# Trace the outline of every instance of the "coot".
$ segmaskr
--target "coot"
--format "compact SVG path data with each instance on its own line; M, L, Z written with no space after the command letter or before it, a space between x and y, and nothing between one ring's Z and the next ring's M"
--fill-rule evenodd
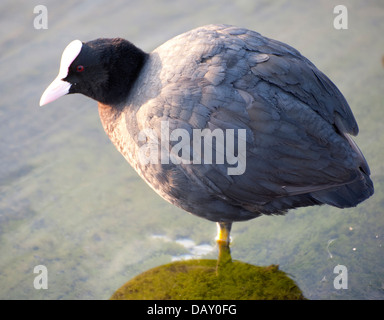
M262 215L284 214L292 208L326 204L341 208L353 207L371 196L374 191L367 162L350 135L357 135L358 127L349 105L335 85L307 59L289 45L265 37L254 31L227 25L208 25L190 31L175 37L148 54L124 39L97 39L89 42L73 41L65 49L62 56L59 75L42 95L40 105L44 105L66 94L81 93L97 101L102 125L116 147L144 180L164 199L188 212L218 223L219 228L218 241L228 243L231 222L252 219Z

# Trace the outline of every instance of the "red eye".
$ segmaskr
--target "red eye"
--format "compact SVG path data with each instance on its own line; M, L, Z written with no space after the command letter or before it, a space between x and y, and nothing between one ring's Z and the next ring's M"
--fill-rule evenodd
M83 72L84 70L84 66L83 65L79 65L76 67L76 71L79 72Z

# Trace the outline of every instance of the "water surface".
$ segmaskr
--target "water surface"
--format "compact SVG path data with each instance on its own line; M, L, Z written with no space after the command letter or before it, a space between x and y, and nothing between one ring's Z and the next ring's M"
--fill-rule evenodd
M214 238L217 227L212 223L190 215L166 203L145 184L112 145L104 133L99 120L96 103L80 95L64 97L43 108L37 107L41 94L57 73L62 50L73 38L85 41L100 37L124 37L149 52L174 35L208 23L227 23L246 27L294 46L310 59L335 82L348 100L360 126L360 133L356 140L366 156L371 168L376 190L375 196L355 209L340 210L326 206L296 210L283 217L265 217L233 225L232 258L255 265L277 264L294 279L309 299L384 299L383 204L383 115L384 70L381 63L384 52L384 6L382 1L348 1L349 30L334 30L334 1L317 1L315 6L307 1L176 1L45 1L48 11L48 30L35 30L33 23L35 2L5 0L0 3L0 46L0 86L1 90L0 121L0 299L106 299L126 281L148 269L182 258L200 257L209 258L216 257ZM48 290L36 290L33 285L34 277L33 268L42 264L48 269ZM337 275L332 272L339 263L348 268L348 289L338 291L332 283Z

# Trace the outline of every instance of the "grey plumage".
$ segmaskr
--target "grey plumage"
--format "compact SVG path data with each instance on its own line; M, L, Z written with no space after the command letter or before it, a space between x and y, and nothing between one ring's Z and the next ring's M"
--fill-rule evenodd
M369 177L369 167L362 154L349 136L358 134L358 126L344 97L330 80L294 48L246 29L222 25L210 25L187 32L168 41L150 53L124 104L113 106L99 103L99 110L104 129L118 149L146 182L163 198L189 212L210 220L229 222L251 219L263 214L284 214L288 209L305 206L327 204L342 208L354 206L369 197L373 192L373 184ZM228 175L226 171L230 164L160 164L144 164L138 159L139 149L144 143L138 139L140 131L150 127L161 137L161 121L168 121L170 131L180 127L192 134L192 129L246 129L247 156L246 171L240 175Z

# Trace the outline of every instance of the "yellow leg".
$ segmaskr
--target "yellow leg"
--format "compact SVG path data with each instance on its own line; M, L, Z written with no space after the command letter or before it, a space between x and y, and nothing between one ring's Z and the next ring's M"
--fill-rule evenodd
M219 243L226 243L229 247L230 241L230 234L232 223L230 222L217 222L217 232L216 241Z
M232 262L229 244L230 246L230 234L232 223L230 222L218 222L217 225L217 230L218 230L217 234L216 239L218 246L219 251L217 268L217 272L218 272L228 263Z

